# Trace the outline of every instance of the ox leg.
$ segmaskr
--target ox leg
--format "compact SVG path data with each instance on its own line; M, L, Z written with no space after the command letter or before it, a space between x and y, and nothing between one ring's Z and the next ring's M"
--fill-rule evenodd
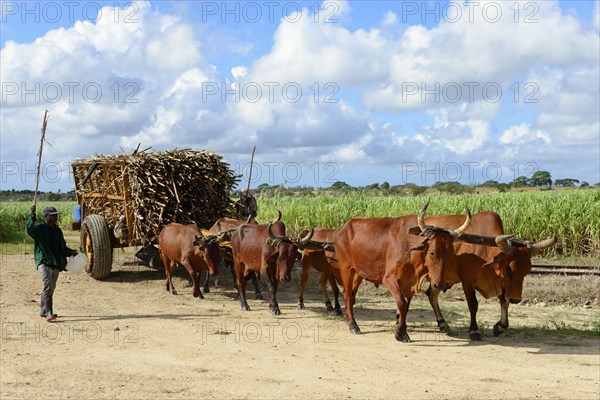
M327 285L328 277L326 273L321 273L320 275L320 279L319 284L321 291L325 300L325 305L328 312L330 312L334 310L333 306L329 297L328 298L327 289ZM332 286L332 290L333 292L333 288Z
M508 311L509 303L504 296L499 296L500 303L501 307L501 319L494 325L493 329L493 333L495 337L496 337L503 333L509 326L508 315Z
M426 292L425 292L428 297L430 303L435 314L439 330L447 334L451 334L451 329L445 320L442 314L441 310L439 306L438 298L440 290L435 289L430 285Z
M203 285L203 289L204 293L209 293L210 291L209 287L209 283L210 273L208 269L206 269L206 275L205 280Z
M361 276L355 273L352 284L352 291L353 305L354 305L357 293L360 285L363 279Z
M188 269L189 274L192 280L193 288L193 297L195 297L199 299L203 299L204 297L200 289L200 272L197 271L190 267L186 265L186 269Z
M340 268L341 279L344 291L344 297L346 312L346 317L350 330L352 334L361 334L360 328L358 326L354 317L353 310L354 301L353 296L352 285L354 278L355 273L353 269L347 268Z
M226 260L225 265L226 263L226 268L229 269L229 270L231 274L234 287L235 290L238 290L237 278L236 271L233 264L234 263L228 262Z
M304 309L305 307L303 299L303 296L306 284L308 279L310 267L308 262L303 262L302 267L302 272L300 286L300 292L298 300L298 308L300 309Z
M259 283L256 273L252 270L249 275L246 277L246 281L249 279L251 279L255 289L255 299L260 300L264 300L264 299Z
M281 312L276 299L276 293L278 285L277 280L275 276L275 271L269 271L269 267L265 268L267 269L262 269L261 274L265 279L267 283L271 299L269 303L269 308L271 309L272 315L276 316L281 315Z
M334 275L330 273L327 275L334 297L335 305L334 310L337 315L342 315L341 308L339 301L339 289Z
M174 262L165 257L161 256L163 261L164 266L165 264L166 280L166 290L171 292L171 294L176 295L177 293L174 288L172 281L172 275L173 271L177 268L177 264Z
M476 296L476 292L472 286L463 284L463 289L465 294L469 309L470 314L470 318L469 337L471 341L481 341L482 339L481 334L478 327L476 316L478 309L478 302Z
M391 275L384 277L383 283L388 289L396 302L397 308L399 313L398 316L395 335L396 340L407 343L411 342L410 338L407 332L406 318L411 298L406 299L403 295L401 291L398 279Z
M235 273L237 282L237 286L240 299L241 308L246 311L250 311L250 308L246 300L245 292L246 286L246 282L244 276L244 264L240 265L235 265Z

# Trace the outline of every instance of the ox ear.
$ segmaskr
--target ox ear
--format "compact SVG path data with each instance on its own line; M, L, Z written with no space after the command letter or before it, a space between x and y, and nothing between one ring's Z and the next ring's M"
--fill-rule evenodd
M427 238L424 242L411 248L407 251L407 254L411 252L412 251L418 251L422 250L426 248L428 244L428 240Z
M502 252L500 252L500 253L491 259L486 262L486 263L482 265L482 268L488 266L492 266L493 269L499 271L500 267L500 264L505 260L506 256L506 254Z
M421 232L421 230L419 226L413 226L407 229L407 234L415 235L419 235Z
M201 236L195 235L195 237L193 241L192 240L192 245L195 246L203 247L203 242L202 240L203 236Z

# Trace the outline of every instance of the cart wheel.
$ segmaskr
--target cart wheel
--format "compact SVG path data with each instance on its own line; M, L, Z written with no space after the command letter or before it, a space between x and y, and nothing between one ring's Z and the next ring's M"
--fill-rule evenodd
M92 277L96 279L100 279L109 275L112 267L112 249L107 225L105 221L100 215L93 214L85 217L81 227L81 245L88 259L88 263L86 266L86 272Z

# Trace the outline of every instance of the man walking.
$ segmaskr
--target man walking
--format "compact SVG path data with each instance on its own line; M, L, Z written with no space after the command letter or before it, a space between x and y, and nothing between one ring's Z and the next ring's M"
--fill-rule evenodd
M42 280L43 286L41 297L41 309L40 316L46 318L48 322L53 321L58 317L53 310L53 296L60 270L65 270L67 262L66 256L78 254L78 251L67 247L62 231L57 224L58 212L55 207L49 206L45 207L43 211L44 222L36 224L36 206L31 206L31 214L27 221L26 228L27 234L34 239L34 254L35 264Z

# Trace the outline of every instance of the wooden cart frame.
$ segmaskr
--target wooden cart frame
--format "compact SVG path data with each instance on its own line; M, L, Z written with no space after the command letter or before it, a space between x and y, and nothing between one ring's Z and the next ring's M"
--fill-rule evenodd
M129 179L125 170L126 164L124 160L108 161L83 161L75 160L72 164L72 168L77 201L81 208L81 246L88 259L86 271L89 275L97 279L103 278L109 275L112 267L112 261L113 249L135 245L140 245L144 244L138 233L134 231L134 225L135 211L131 209L131 196Z

